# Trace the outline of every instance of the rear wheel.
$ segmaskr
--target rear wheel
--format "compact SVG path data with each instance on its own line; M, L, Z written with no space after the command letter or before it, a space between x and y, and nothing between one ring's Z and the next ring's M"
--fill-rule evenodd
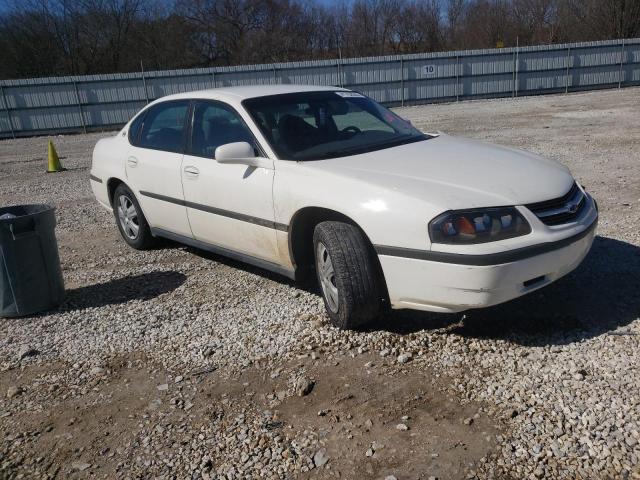
M358 228L344 222L326 221L317 225L314 234L314 248L317 277L327 312L333 324L343 329L351 329L363 325L377 317L380 312L382 296L382 286L373 251Z
M152 235L149 226L135 197L131 190L122 183L115 189L113 200L113 209L117 224L121 235L127 244L134 248L142 250L149 248L155 243L155 239Z

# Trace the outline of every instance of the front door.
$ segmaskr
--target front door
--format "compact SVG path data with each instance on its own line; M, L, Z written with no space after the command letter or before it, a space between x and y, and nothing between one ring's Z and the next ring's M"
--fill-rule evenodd
M191 140L182 163L182 182L189 221L195 239L256 258L277 263L278 259L272 192L274 170L241 165L216 163L214 156L216 147L229 143L245 141L257 146L254 137L234 109L224 103L205 100L194 102Z
M129 185L134 191L148 222L152 228L164 230L192 238L191 232L184 203L184 197L182 187L181 168L186 140L186 120L189 109L189 101L168 101L150 107L143 118L141 129L131 141L133 143L128 153L126 164L127 180Z

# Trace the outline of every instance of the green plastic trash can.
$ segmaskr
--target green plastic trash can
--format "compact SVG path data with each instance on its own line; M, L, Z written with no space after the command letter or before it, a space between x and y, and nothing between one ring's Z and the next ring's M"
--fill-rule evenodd
M36 204L5 207L0 208L0 316L5 317L25 316L51 309L57 306L62 302L65 293L55 233L55 208L48 205Z

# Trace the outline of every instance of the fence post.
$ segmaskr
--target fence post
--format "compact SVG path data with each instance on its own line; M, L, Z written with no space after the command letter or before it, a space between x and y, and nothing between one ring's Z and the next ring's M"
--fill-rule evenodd
M568 92L569 81L570 67L570 59L571 47L569 46L567 50L566 68L565 81L565 94L569 93Z
M273 72L273 76L274 84L277 84L277 76L275 63L272 67Z
M148 105L149 101L148 94L145 76L143 64L142 60L140 61L142 77L143 87L145 95L146 102Z
M79 110L81 120L84 133L86 134L87 132L82 105L80 99L77 84L77 83L74 79L73 83L76 96L77 105Z
M513 57L512 66L512 98L516 97L515 96L515 91L516 71L516 54L514 50L512 57Z
M621 55L620 60L619 79L619 83L618 88L621 89L622 83L623 69L623 65L625 54L625 40L623 37L622 42Z
M518 95L519 73L519 37L517 37L517 41L515 59L515 82L514 86L515 92L515 97L519 96Z
M0 91L2 94L3 101L8 120L10 129L12 136L13 140L14 139L16 138L11 114L8 105L8 101L6 96L5 93L3 85L0 84Z
M338 86L342 87L343 85L342 79L341 76L341 71L340 60L336 60L337 71L338 81Z
M455 82L456 80L455 86L455 90L456 102L459 102L459 54L456 54L455 75Z
M400 77L401 97L401 106L405 107L404 106L405 102L404 81L404 72L403 59L404 58L400 57Z
M216 88L216 82L215 71L212 71L211 74L213 86L213 88Z

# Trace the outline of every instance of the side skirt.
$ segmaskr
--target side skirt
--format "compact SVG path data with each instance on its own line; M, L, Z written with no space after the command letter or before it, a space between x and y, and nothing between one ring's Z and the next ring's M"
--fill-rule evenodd
M242 262L282 275L296 281L296 274L294 270L287 269L277 264L231 250L204 242L188 237L170 232L163 229L151 228L151 232L153 236L165 238L195 248L206 251Z

